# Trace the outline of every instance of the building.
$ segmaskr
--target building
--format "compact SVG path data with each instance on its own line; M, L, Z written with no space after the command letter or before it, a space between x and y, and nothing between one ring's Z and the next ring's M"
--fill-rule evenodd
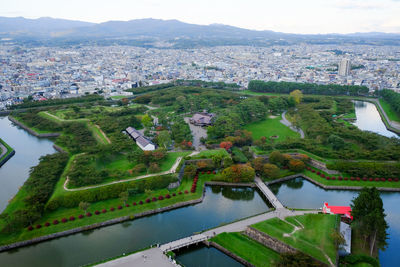
M208 113L204 110L203 112L194 114L190 119L190 123L191 123L197 126L205 126L212 125L213 123L213 119L215 118L215 114L211 113Z
M142 150L147 151L152 151L156 149L156 146L149 140L145 137L138 131L135 128L131 127L127 127L125 131L136 143Z
M323 213L328 214L335 214L342 215L342 217L352 220L353 218L353 216L351 214L351 207L349 206L328 206L330 205L326 202L324 202L322 210L323 210Z
M345 58L344 58L340 61L338 69L338 74L341 76L348 76L350 73L350 69L351 65L350 64L350 60Z

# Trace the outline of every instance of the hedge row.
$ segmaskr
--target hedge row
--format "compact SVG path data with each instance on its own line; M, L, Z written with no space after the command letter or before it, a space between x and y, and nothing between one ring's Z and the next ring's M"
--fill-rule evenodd
M81 191L67 192L62 195L53 198L47 203L46 210L55 210L60 207L70 208L77 207L80 202L94 202L101 201L114 198L118 198L120 193L125 191L134 189L138 193L143 193L147 190L154 190L166 188L169 184L174 182L178 179L172 175L164 175L162 176L157 176L145 179L131 181L122 183L118 183L91 189L83 190Z
M94 214L87 212L85 215L81 214L76 217L75 216L71 216L68 218L63 218L60 220L55 219L52 223L48 222L44 223L43 225L44 227L48 227L52 225L57 225L61 222L62 223L66 223L69 221L75 221L77 217L79 219L83 219L86 217L90 217ZM157 197L149 198L143 201L135 202L132 203L132 207L139 205L144 205L142 204L165 200L178 195L175 193L171 194L173 195L167 194L164 196L161 195ZM98 215L106 213L109 211L111 212L115 211L115 207L110 207L109 210L105 209L99 210L97 210L93 213L96 215ZM26 229L29 231L42 228L42 224L37 224L35 227L31 225ZM181 190L178 194L179 195L190 193L186 189L183 193ZM119 210L123 209L123 205L121 205L117 206L118 211ZM130 205L125 203L125 207L130 207Z
M336 170L343 173L347 173L352 176L367 177L371 177L375 178L380 177L400 177L400 163L396 162L397 163L377 162L362 162L340 161L335 162L326 165L329 169Z
M305 167L308 168L306 169L314 173L327 180L349 181L379 181L386 182L384 181L394 182L398 182L399 180L399 178L387 178L369 177L371 178L365 177L347 177L337 176L339 177L332 176L328 176L317 170L313 169L309 167Z

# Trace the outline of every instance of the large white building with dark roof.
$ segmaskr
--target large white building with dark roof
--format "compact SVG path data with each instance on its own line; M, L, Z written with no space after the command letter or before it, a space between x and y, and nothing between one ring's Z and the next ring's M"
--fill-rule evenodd
M129 127L125 130L130 137L135 140L136 143L142 150L147 151L152 151L156 149L156 147L151 141L146 138L138 131L134 128L133 127Z

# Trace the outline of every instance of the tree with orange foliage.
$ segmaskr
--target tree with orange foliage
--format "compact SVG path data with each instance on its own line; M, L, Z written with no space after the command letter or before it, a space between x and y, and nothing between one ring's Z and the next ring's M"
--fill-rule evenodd
M232 142L228 141L225 141L220 143L220 148L223 148L228 151L232 146Z

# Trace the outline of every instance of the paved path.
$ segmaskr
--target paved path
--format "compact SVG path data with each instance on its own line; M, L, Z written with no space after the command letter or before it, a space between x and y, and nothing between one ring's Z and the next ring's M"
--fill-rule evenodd
M126 267L136 266L147 267L171 267L178 266L169 260L167 256L158 248L153 248L143 251L127 256L103 263L95 266L104 267L111 267L115 266Z
M284 209L284 207L281 203L268 187L266 185L259 177L256 177L255 180L256 185L267 198L274 207L274 208L279 209Z
M287 111L284 111L282 114L282 120L280 122L285 125L289 127L292 130L299 133L302 139L304 139L305 135L302 129L298 129L292 125L292 123L286 119L286 115L285 117Z
M196 150L204 150L207 148L203 145L201 145L201 141L200 140L203 136L203 138L207 138L207 130L200 126L197 126L190 123L190 119L189 117L185 117L184 120L189 126L190 129L193 136L193 146L194 146Z

